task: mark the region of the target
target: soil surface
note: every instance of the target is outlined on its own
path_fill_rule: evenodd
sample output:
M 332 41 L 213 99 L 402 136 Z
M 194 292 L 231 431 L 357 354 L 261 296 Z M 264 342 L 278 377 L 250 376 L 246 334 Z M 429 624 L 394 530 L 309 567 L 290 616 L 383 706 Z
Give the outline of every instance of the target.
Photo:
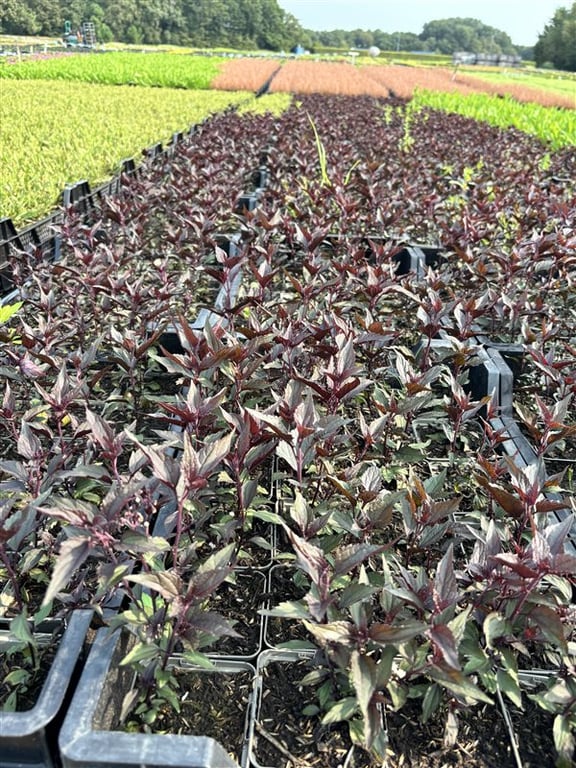
M 303 662 L 295 667 L 275 662 L 265 667 L 260 716 L 256 726 L 253 756 L 261 768 L 371 768 L 518 768 L 513 752 L 509 733 L 500 708 L 484 705 L 458 713 L 458 738 L 455 746 L 444 747 L 445 712 L 423 725 L 421 721 L 421 701 L 410 699 L 400 712 L 387 711 L 386 722 L 389 738 L 389 749 L 384 765 L 357 746 L 352 748 L 346 724 L 323 726 L 319 716 L 307 717 L 301 714 L 305 706 L 315 703 L 313 689 L 298 687 L 298 681 L 308 670 Z M 553 717 L 525 698 L 523 711 L 508 706 L 517 739 L 517 745 L 523 768 L 555 768 L 555 752 L 552 733 Z
M 209 649 L 212 654 L 252 657 L 258 653 L 261 641 L 261 629 L 263 618 L 258 612 L 264 605 L 266 586 L 266 577 L 262 572 L 248 570 L 237 572 L 236 583 L 224 582 L 210 601 L 209 607 L 229 620 L 240 637 L 223 637 Z
M 179 681 L 181 694 L 180 698 L 181 708 L 180 714 L 168 707 L 160 715 L 154 724 L 153 731 L 157 733 L 174 733 L 186 735 L 201 735 L 213 738 L 225 748 L 233 759 L 240 762 L 243 748 L 248 704 L 252 686 L 253 674 L 249 669 L 236 672 L 202 672 L 186 669 L 176 669 L 175 673 Z M 136 720 L 132 715 L 130 730 L 135 730 Z
M 444 747 L 444 721 L 438 717 L 425 724 L 420 721 L 420 702 L 409 702 L 399 713 L 388 713 L 387 718 L 392 755 L 389 759 L 387 768 L 518 768 L 503 716 L 498 708 L 489 706 L 474 708 L 459 715 L 458 741 L 454 747 Z M 523 711 L 508 705 L 518 742 L 518 748 L 523 768 L 555 768 L 555 752 L 552 733 L 553 716 L 545 712 L 526 698 Z

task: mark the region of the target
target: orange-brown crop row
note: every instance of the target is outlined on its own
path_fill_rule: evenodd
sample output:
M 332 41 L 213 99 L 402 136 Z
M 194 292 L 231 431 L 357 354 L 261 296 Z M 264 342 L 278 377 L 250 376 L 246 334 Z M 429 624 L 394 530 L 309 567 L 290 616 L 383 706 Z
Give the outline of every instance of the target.
M 481 91 L 480 86 L 475 89 L 471 86 L 454 81 L 449 70 L 434 68 L 395 66 L 369 66 L 363 68 L 367 75 L 388 88 L 393 94 L 403 99 L 409 99 L 414 95 L 415 88 L 447 92 L 471 93 Z
M 484 80 L 480 81 L 480 78 L 458 75 L 458 80 L 464 85 L 470 85 L 474 87 L 480 86 L 481 92 L 499 95 L 509 95 L 521 102 L 534 102 L 546 107 L 562 107 L 570 109 L 576 109 L 576 98 L 560 94 L 556 94 L 525 85 L 489 82 Z
M 221 73 L 213 82 L 214 89 L 258 91 L 280 66 L 270 85 L 270 92 L 308 93 L 319 93 L 349 95 L 368 95 L 385 98 L 391 93 L 403 99 L 411 99 L 416 88 L 447 92 L 457 92 L 465 94 L 484 93 L 499 95 L 510 95 L 519 101 L 539 103 L 544 106 L 575 108 L 574 99 L 560 94 L 554 94 L 527 86 L 489 82 L 444 68 L 436 68 L 374 65 L 358 67 L 346 62 L 325 62 L 305 60 L 290 60 L 281 64 L 276 60 L 244 58 L 231 60 L 226 63 Z
M 280 66 L 279 60 L 261 59 L 242 58 L 227 61 L 219 75 L 213 80 L 211 85 L 214 89 L 237 91 L 237 90 L 258 91 Z
M 389 95 L 388 89 L 382 84 L 371 79 L 359 68 L 345 62 L 291 61 L 285 63 L 273 80 L 270 87 L 270 92 L 287 92 L 307 94 L 318 93 L 341 95 L 368 95 L 385 98 Z
M 322 93 L 348 95 L 369 95 L 386 98 L 389 94 L 387 88 L 367 77 L 360 69 L 345 62 L 290 61 L 284 63 L 272 82 L 269 92 L 310 93 Z M 228 90 L 248 90 L 257 91 L 280 65 L 278 61 L 246 58 L 227 61 L 220 75 L 212 83 L 213 88 Z
M 475 93 L 485 93 L 497 95 L 510 95 L 519 101 L 539 103 L 544 106 L 552 106 L 574 108 L 574 100 L 560 94 L 554 94 L 530 87 L 511 84 L 490 82 L 458 73 L 455 76 L 452 70 L 441 68 L 436 68 L 385 66 L 372 66 L 363 68 L 367 74 L 400 98 L 407 99 L 411 98 L 416 88 L 446 92 Z

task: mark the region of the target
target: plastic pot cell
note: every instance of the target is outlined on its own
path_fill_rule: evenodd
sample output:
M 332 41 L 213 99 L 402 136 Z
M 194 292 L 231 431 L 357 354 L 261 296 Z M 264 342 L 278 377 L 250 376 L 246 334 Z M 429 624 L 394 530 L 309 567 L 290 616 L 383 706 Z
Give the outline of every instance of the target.
M 264 629 L 264 618 L 260 612 L 264 606 L 267 582 L 267 575 L 262 571 L 246 568 L 236 570 L 230 580 L 226 580 L 212 597 L 207 607 L 218 612 L 231 622 L 239 637 L 223 637 L 210 648 L 210 655 L 244 661 L 254 659 L 262 648 Z
M 304 676 L 318 667 L 316 651 L 267 650 L 261 653 L 258 660 L 248 737 L 250 763 L 256 768 L 276 768 L 281 765 L 304 765 L 333 766 L 346 764 L 346 754 L 351 755 L 354 749 L 350 741 L 347 724 L 334 724 L 330 727 L 320 726 L 321 714 L 303 713 L 318 704 L 317 691 L 314 685 L 301 685 L 300 682 Z
M 35 705 L 26 711 L 10 712 L 0 712 L 0 768 L 54 768 L 59 765 L 57 742 L 57 733 L 63 717 L 66 701 L 72 690 L 81 660 L 84 645 L 92 617 L 92 610 L 79 610 L 72 613 L 59 643 L 58 649 Z
M 177 668 L 174 674 L 209 675 L 222 675 L 242 682 L 238 687 L 230 688 L 230 694 L 202 695 L 200 710 L 210 713 L 214 708 L 216 713 L 212 719 L 222 721 L 224 708 L 232 702 L 236 722 L 229 727 L 229 735 L 234 734 L 234 757 L 218 740 L 204 733 L 140 733 L 123 731 L 118 720 L 125 695 L 135 683 L 133 670 L 119 664 L 130 648 L 132 640 L 129 633 L 113 633 L 105 628 L 98 632 L 61 730 L 59 740 L 63 768 L 237 768 L 246 764 L 247 744 L 247 720 L 252 691 L 254 668 L 248 662 L 216 661 L 217 671 L 213 672 L 187 666 L 175 658 L 172 666 Z M 181 706 L 194 695 L 195 686 L 184 678 L 182 684 Z
M 511 415 L 513 410 L 512 392 L 513 386 L 513 376 L 512 372 L 499 353 L 495 350 L 481 348 L 478 353 L 479 364 L 469 369 L 469 376 L 470 390 L 474 398 L 478 400 L 485 396 L 494 395 L 494 404 L 500 414 Z
M 247 212 L 251 212 L 255 210 L 259 202 L 258 194 L 253 193 L 249 194 L 242 194 L 237 198 L 234 209 L 234 214 L 243 215 Z

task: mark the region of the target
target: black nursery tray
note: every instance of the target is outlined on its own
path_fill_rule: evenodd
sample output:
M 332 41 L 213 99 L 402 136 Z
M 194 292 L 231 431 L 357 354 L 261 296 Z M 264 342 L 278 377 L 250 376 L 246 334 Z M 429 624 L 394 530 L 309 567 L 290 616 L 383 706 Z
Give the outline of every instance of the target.
M 0 768 L 55 768 L 59 763 L 56 740 L 59 725 L 62 719 L 64 703 L 74 684 L 74 678 L 92 618 L 92 610 L 78 610 L 73 613 L 60 640 L 59 647 L 46 680 L 34 707 L 26 711 L 16 712 L 0 712 Z

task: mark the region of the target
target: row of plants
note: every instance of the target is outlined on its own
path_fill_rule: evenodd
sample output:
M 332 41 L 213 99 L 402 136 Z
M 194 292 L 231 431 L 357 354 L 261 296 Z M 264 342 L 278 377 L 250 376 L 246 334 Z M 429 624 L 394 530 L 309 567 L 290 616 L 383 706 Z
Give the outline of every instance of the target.
M 77 84 L 31 81 L 4 81 L 2 87 L 4 97 L 0 111 L 0 164 L 2 168 L 0 183 L 0 208 L 3 217 L 10 218 L 19 226 L 45 215 L 57 205 L 65 186 L 87 178 L 93 186 L 117 172 L 123 159 L 127 157 L 138 157 L 144 147 L 168 140 L 174 132 L 185 130 L 209 115 L 241 103 L 245 110 L 279 108 L 278 99 L 270 101 L 270 96 L 258 101 L 248 92 L 194 91 Z
M 573 147 L 576 143 L 576 129 L 574 113 L 576 103 L 573 98 L 571 106 L 568 101 L 564 109 L 540 105 L 536 103 L 520 103 L 512 97 L 502 98 L 491 95 L 478 93 L 464 97 L 444 91 L 418 90 L 414 96 L 414 101 L 418 104 L 484 121 L 493 126 L 505 129 L 512 125 L 524 133 L 535 136 L 548 143 L 552 148 Z
M 43 60 L 7 62 L 0 62 L 0 79 L 32 80 L 55 80 L 76 81 L 88 84 L 150 86 L 169 88 L 201 89 L 206 90 L 211 88 L 211 82 L 219 73 L 223 60 L 218 57 L 210 57 L 179 55 L 167 53 L 107 52 L 60 57 Z
M 389 92 L 401 99 L 412 100 L 418 105 L 465 115 L 501 128 L 513 127 L 548 143 L 555 149 L 573 146 L 576 141 L 573 112 L 575 106 L 574 99 L 567 95 L 552 94 L 531 89 L 508 91 L 503 86 L 484 83 L 479 79 L 460 74 L 456 77 L 449 70 L 425 68 L 405 68 L 377 65 L 358 67 L 342 62 L 322 62 L 301 60 L 286 62 L 273 78 L 269 86 L 272 92 L 291 92 L 351 95 L 369 95 L 383 99 Z M 235 90 L 248 86 L 255 89 L 267 80 L 273 70 L 273 62 L 246 59 L 228 61 L 216 82 L 219 87 Z
M 574 97 L 569 93 L 558 93 L 543 87 L 519 84 L 507 81 L 497 75 L 491 80 L 484 80 L 480 73 L 475 76 L 449 69 L 433 68 L 413 68 L 406 72 L 398 67 L 379 67 L 367 69 L 368 74 L 379 82 L 385 85 L 398 96 L 409 99 L 417 89 L 466 94 L 476 93 L 504 97 L 519 103 L 538 104 L 545 107 L 575 108 Z
M 258 572 L 279 561 L 297 567 L 267 611 L 291 626 L 289 646 L 303 653 L 290 696 L 292 713 L 279 715 L 279 699 L 251 738 L 252 763 L 271 766 L 287 758 L 298 764 L 424 764 L 407 742 L 396 744 L 393 724 L 406 711 L 416 742 L 415 710 L 443 731 L 442 761 L 465 736 L 479 707 L 487 719 L 505 698 L 504 712 L 535 701 L 553 720 L 558 765 L 568 765 L 574 746 L 574 558 L 563 551 L 572 519 L 553 524 L 544 491 L 563 488 L 563 476 L 547 477 L 542 462 L 522 469 L 497 451 L 504 435 L 491 428 L 500 402 L 470 388 L 483 351 L 477 335 L 524 343 L 544 377 L 551 404 L 531 422 L 542 456 L 571 436 L 573 320 L 573 184 L 559 176 L 571 153 L 551 152 L 529 137 L 393 102 L 304 96 L 280 116 L 223 114 L 210 119 L 173 154 L 124 183 L 122 195 L 105 199 L 90 223 L 68 220 L 63 230 L 64 255 L 54 266 L 21 256 L 15 276 L 23 302 L 3 330 L 2 365 L 9 382 L 3 398 L 2 527 L 3 603 L 15 634 L 31 620 L 90 605 L 118 634 L 100 633 L 99 648 L 123 637 L 112 666 L 140 675 L 111 724 L 147 733 L 168 728 L 169 710 L 182 710 L 190 723 L 194 698 L 179 687 L 184 663 L 208 666 L 207 654 L 243 630 L 221 597 L 246 566 Z M 232 214 L 264 159 L 269 183 L 256 194 L 260 206 Z M 436 247 L 421 252 L 431 270 L 404 266 L 404 243 L 421 241 Z M 540 688 L 527 696 L 520 686 L 523 668 L 547 666 Z M 27 634 L 12 651 L 12 669 L 32 653 Z M 226 746 L 238 764 L 246 757 L 243 727 L 236 745 Z M 534 746 L 541 760 L 551 759 L 551 741 Z M 284 674 L 265 656 L 260 664 L 278 680 Z M 104 607 L 120 595 L 126 602 L 111 615 Z M 242 238 L 233 243 L 221 236 L 240 227 Z M 89 683 L 83 682 L 76 699 L 86 699 Z M 523 403 L 527 414 L 542 398 Z
M 567 72 L 549 72 L 533 69 L 526 69 L 495 71 L 491 69 L 479 73 L 472 67 L 462 69 L 468 77 L 473 78 L 480 74 L 482 81 L 489 82 L 515 84 L 540 89 L 544 91 L 553 91 L 569 97 L 573 96 L 575 79 L 573 73 Z

